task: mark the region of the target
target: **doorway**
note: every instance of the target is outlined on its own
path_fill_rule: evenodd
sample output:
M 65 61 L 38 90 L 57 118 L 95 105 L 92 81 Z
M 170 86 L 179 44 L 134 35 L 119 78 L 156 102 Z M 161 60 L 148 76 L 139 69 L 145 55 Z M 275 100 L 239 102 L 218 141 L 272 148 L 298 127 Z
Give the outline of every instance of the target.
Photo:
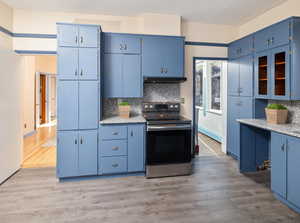
M 26 76 L 30 77 L 28 81 L 24 83 L 24 95 L 29 98 L 33 98 L 31 101 L 27 100 L 24 104 L 24 123 L 29 123 L 33 122 L 30 132 L 24 135 L 23 158 L 22 168 L 31 168 L 52 167 L 56 167 L 56 73 L 56 56 L 52 55 L 44 55 L 28 56 L 24 55 L 25 59 L 30 61 L 30 63 L 26 63 Z
M 226 100 L 227 66 L 227 60 L 224 58 L 200 58 L 196 57 L 194 60 L 194 73 L 195 93 L 194 91 L 195 99 L 195 115 L 196 133 L 198 137 L 199 151 L 199 155 L 223 155 L 226 149 Z

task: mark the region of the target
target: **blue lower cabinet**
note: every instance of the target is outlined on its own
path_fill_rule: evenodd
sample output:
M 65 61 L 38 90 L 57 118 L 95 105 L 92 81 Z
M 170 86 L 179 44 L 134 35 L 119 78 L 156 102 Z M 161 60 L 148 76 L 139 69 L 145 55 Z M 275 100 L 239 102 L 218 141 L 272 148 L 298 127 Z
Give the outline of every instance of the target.
M 109 174 L 122 173 L 126 173 L 127 171 L 127 156 L 119 156 L 115 157 L 102 157 L 100 160 L 99 164 L 100 168 L 99 173 L 102 174 Z
M 271 187 L 272 191 L 278 194 L 284 198 L 286 198 L 286 136 L 283 135 L 278 133 L 272 132 L 271 135 L 272 140 L 271 141 L 271 152 L 270 150 L 271 156 L 272 165 L 271 168 Z
M 99 145 L 100 156 L 102 157 L 111 156 L 127 156 L 127 140 L 106 140 L 100 142 Z
M 57 176 L 60 178 L 73 177 L 80 176 L 97 175 L 97 169 L 98 154 L 97 145 L 98 137 L 97 130 L 89 130 L 85 131 L 58 131 L 57 158 Z
M 128 128 L 128 172 L 137 172 L 144 171 L 145 167 L 145 153 L 144 149 L 145 141 L 145 135 L 144 137 L 145 128 L 144 124 L 139 124 L 135 125 L 129 125 Z
M 97 157 L 98 148 L 97 143 L 98 145 L 98 131 L 96 130 L 88 130 L 86 131 L 80 131 L 79 134 L 79 150 L 78 155 L 79 153 L 78 166 L 78 175 L 81 176 L 93 175 L 97 175 L 98 169 L 98 161 Z
M 287 152 L 287 200 L 300 209 L 300 179 L 299 175 L 300 165 L 299 159 L 300 160 L 300 138 L 290 137 L 288 135 Z

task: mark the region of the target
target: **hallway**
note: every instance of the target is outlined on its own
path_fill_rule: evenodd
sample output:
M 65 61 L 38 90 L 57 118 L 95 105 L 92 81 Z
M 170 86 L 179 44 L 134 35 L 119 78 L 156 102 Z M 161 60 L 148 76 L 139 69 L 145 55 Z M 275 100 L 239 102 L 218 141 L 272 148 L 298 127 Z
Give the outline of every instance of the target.
M 40 127 L 35 134 L 24 138 L 23 153 L 23 161 L 22 168 L 31 168 L 52 167 L 56 167 L 56 126 L 54 122 L 50 124 L 46 125 Z

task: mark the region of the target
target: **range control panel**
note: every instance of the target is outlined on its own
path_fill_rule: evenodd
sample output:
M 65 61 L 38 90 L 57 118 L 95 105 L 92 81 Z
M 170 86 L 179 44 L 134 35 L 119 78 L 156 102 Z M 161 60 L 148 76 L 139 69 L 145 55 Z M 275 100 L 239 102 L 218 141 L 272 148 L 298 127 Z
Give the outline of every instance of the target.
M 147 102 L 143 103 L 143 112 L 180 112 L 180 103 L 164 102 L 166 103 L 158 102 Z

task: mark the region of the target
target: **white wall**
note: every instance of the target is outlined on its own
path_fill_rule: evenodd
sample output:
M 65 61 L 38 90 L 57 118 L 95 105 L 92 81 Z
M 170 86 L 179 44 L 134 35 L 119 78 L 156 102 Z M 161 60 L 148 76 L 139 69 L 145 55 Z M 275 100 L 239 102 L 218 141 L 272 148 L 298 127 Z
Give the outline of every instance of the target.
M 240 26 L 238 36 L 241 37 L 245 36 L 258 30 L 268 26 L 291 16 L 300 16 L 300 4 L 299 0 L 289 0 L 284 3 L 270 10 L 265 13 L 246 23 Z
M 1 26 L 11 31 L 13 26 L 12 18 L 13 14 L 13 10 L 9 7 L 0 1 L 0 26 Z M 10 37 L 6 34 L 2 32 L 0 32 L 0 49 L 4 50 L 8 50 L 12 49 L 12 38 Z

